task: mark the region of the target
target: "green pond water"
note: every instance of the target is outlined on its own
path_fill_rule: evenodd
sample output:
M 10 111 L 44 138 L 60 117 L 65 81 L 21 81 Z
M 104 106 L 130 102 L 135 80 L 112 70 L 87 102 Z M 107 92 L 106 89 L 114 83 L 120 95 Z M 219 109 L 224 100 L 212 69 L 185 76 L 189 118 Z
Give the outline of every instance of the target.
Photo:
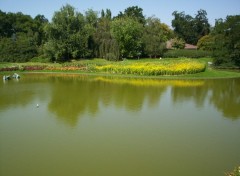
M 182 80 L 170 80 L 88 76 L 73 74 L 22 74 L 19 80 L 0 81 L 0 176 L 7 176 L 177 176 L 224 176 L 225 172 L 230 171 L 240 164 L 240 79 Z

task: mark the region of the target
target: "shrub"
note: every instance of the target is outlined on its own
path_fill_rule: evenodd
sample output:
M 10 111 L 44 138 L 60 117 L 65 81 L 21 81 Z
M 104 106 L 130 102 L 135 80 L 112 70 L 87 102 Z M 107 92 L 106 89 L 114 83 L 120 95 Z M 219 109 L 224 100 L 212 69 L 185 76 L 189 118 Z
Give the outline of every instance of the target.
M 46 63 L 50 62 L 50 59 L 43 56 L 36 56 L 38 57 L 34 57 L 29 61 L 31 62 L 35 62 Z
M 172 42 L 172 47 L 178 49 L 184 49 L 185 45 L 185 41 L 183 39 L 179 38 L 174 38 Z
M 107 53 L 106 55 L 106 59 L 110 61 L 117 61 L 118 59 L 115 54 L 111 53 Z
M 164 53 L 163 57 L 166 58 L 177 58 L 181 57 L 194 58 L 209 57 L 213 54 L 209 51 L 199 50 L 192 50 L 180 49 L 178 50 L 168 50 L 168 51 Z

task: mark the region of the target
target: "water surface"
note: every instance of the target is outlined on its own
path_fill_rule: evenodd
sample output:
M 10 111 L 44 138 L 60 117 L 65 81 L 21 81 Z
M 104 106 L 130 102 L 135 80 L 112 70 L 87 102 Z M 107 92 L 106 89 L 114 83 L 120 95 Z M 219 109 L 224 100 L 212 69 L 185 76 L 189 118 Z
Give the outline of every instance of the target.
M 224 175 L 224 172 L 231 170 L 240 163 L 240 79 L 192 80 L 170 80 L 99 77 L 67 74 L 23 74 L 20 80 L 11 80 L 0 83 L 0 175 L 7 176 L 64 176 L 68 175 L 75 176 L 147 176 L 168 175 L 201 176 Z

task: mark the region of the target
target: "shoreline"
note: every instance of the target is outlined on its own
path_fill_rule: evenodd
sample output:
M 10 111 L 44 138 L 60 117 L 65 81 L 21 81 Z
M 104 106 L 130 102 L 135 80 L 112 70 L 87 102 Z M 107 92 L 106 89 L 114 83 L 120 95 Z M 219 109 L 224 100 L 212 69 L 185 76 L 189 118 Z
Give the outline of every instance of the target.
M 141 79 L 141 78 L 146 79 L 167 79 L 174 80 L 174 79 L 178 80 L 182 79 L 187 80 L 187 79 L 192 80 L 197 80 L 202 79 L 200 80 L 213 79 L 225 79 L 240 78 L 240 72 L 226 71 L 214 70 L 210 70 L 208 69 L 204 72 L 194 74 L 176 75 L 175 76 L 171 75 L 170 76 L 166 75 L 162 76 L 149 76 L 143 75 L 123 74 L 114 74 L 102 72 L 91 72 L 67 71 L 38 71 L 21 71 L 17 73 L 28 74 L 70 74 L 90 76 L 94 76 L 113 77 L 134 78 L 138 78 Z M 13 74 L 14 72 L 10 71 L 12 72 L 1 72 L 0 74 L 3 75 L 7 73 L 9 74 Z

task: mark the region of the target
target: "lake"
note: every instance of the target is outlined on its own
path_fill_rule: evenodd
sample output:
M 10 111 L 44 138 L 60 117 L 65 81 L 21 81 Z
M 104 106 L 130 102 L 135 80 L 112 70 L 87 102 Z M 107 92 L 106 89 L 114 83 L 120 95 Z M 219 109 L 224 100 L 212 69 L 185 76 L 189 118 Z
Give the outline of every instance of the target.
M 0 81 L 0 176 L 137 176 L 158 176 L 162 175 L 171 176 L 179 175 L 190 176 L 207 176 L 224 175 L 225 172 L 230 171 L 240 164 L 240 79 L 178 80 L 166 79 L 153 79 L 93 76 L 73 74 L 54 74 L 22 73 L 21 78 L 17 80 Z

